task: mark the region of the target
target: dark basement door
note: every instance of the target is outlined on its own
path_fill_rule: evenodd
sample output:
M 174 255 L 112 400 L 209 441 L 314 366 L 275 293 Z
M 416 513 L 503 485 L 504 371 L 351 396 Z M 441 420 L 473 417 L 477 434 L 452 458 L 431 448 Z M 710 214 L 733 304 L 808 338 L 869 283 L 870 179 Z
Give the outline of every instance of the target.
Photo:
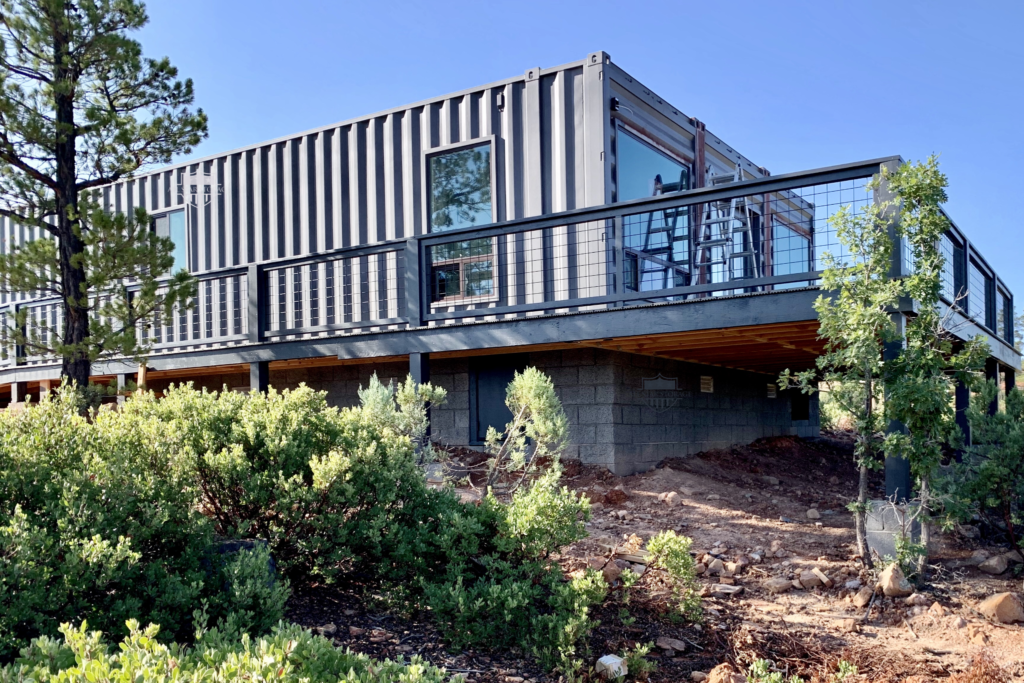
M 488 427 L 492 426 L 501 433 L 512 418 L 511 412 L 505 404 L 506 390 L 516 371 L 524 371 L 528 358 L 524 355 L 514 355 L 482 357 L 471 360 L 469 381 L 470 403 L 470 445 L 481 445 L 485 443 Z

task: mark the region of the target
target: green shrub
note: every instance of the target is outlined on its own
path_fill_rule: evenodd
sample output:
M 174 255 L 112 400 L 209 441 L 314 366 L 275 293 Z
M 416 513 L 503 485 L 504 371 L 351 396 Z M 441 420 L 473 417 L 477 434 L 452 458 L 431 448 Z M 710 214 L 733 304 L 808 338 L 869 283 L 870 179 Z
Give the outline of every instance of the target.
M 204 599 L 215 622 L 226 618 L 232 611 L 230 588 L 236 585 L 225 571 L 237 571 L 240 564 L 229 556 L 210 552 L 213 541 L 211 524 L 193 509 L 187 494 L 192 482 L 172 467 L 163 449 L 160 425 L 136 423 L 105 407 L 87 418 L 80 415 L 77 395 L 66 388 L 37 405 L 0 415 L 0 659 L 7 659 L 36 635 L 55 634 L 60 621 L 87 619 L 112 633 L 123 633 L 125 620 L 136 616 L 165 623 L 164 637 L 187 637 L 192 631 L 191 614 Z M 261 612 L 268 608 L 253 595 L 248 607 Z
M 1013 387 L 1005 396 L 1005 409 L 990 414 L 989 407 L 998 400 L 999 388 L 993 381 L 978 384 L 977 391 L 971 398 L 968 413 L 971 429 L 971 443 L 961 462 L 953 465 L 936 484 L 944 503 L 948 524 L 970 520 L 975 515 L 981 515 L 994 527 L 1004 530 L 1011 547 L 1024 555 L 1024 536 L 1020 530 L 1024 525 L 1024 393 Z
M 765 660 L 756 660 L 750 667 L 748 671 L 747 680 L 750 683 L 802 683 L 799 677 L 795 676 L 786 677 L 782 672 L 772 670 L 772 662 Z
M 680 613 L 687 619 L 698 620 L 701 616 L 700 599 L 696 577 L 694 560 L 690 553 L 692 539 L 678 535 L 673 531 L 662 531 L 647 542 L 647 549 L 652 554 L 652 567 L 663 569 L 668 573 L 672 585 L 673 597 L 677 600 Z
M 80 683 L 100 681 L 122 681 L 136 683 L 165 683 L 169 681 L 202 681 L 217 683 L 236 680 L 277 681 L 284 683 L 440 683 L 447 679 L 445 672 L 415 657 L 408 663 L 374 661 L 367 656 L 335 648 L 329 640 L 313 635 L 295 626 L 278 626 L 266 637 L 251 639 L 247 634 L 235 639 L 215 631 L 205 633 L 192 648 L 159 643 L 157 625 L 141 629 L 136 621 L 129 621 L 127 636 L 117 649 L 108 647 L 98 632 L 87 632 L 85 622 L 78 630 L 65 623 L 61 628 L 65 643 L 46 637 L 35 640 L 17 662 L 0 669 L 0 683 Z
M 326 395 L 303 386 L 293 391 L 242 394 L 171 387 L 162 399 L 137 391 L 119 410 L 101 409 L 90 420 L 80 419 L 69 395 L 2 419 L 13 424 L 0 438 L 0 488 L 6 508 L 0 526 L 0 598 L 0 642 L 9 654 L 36 634 L 55 634 L 55 623 L 86 618 L 108 632 L 122 633 L 125 620 L 138 616 L 164 626 L 159 637 L 183 639 L 199 624 L 213 623 L 220 635 L 262 634 L 282 616 L 289 582 L 275 581 L 268 568 L 274 563 L 294 582 L 336 581 L 353 574 L 408 609 L 429 609 L 451 642 L 496 647 L 515 645 L 533 652 L 550 667 L 578 667 L 574 649 L 590 628 L 589 607 L 604 598 L 604 583 L 592 574 L 566 582 L 551 553 L 585 536 L 588 503 L 559 484 L 563 415 L 546 376 L 530 370 L 518 376 L 509 391 L 529 418 L 519 427 L 535 441 L 514 446 L 527 466 L 502 503 L 492 493 L 479 505 L 463 505 L 453 491 L 427 488 L 415 447 L 423 432 L 426 403 L 443 400 L 443 392 L 407 381 L 396 391 L 375 381 L 360 393 L 362 405 L 340 410 L 327 406 Z M 232 555 L 219 553 L 225 539 L 247 539 L 250 549 Z

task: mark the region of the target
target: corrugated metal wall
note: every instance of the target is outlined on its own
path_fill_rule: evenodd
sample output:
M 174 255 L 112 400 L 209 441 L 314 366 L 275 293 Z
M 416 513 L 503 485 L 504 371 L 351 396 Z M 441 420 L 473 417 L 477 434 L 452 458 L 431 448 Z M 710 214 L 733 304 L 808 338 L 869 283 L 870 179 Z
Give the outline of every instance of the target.
M 337 125 L 137 177 L 105 190 L 106 207 L 119 212 L 140 206 L 155 214 L 183 207 L 189 211 L 189 267 L 194 273 L 344 247 L 367 245 L 423 233 L 425 224 L 423 155 L 438 147 L 494 137 L 498 169 L 495 196 L 498 221 L 587 206 L 585 165 L 602 163 L 600 157 L 588 160 L 584 136 L 585 69 L 582 62 L 548 70 L 532 70 L 523 77 Z

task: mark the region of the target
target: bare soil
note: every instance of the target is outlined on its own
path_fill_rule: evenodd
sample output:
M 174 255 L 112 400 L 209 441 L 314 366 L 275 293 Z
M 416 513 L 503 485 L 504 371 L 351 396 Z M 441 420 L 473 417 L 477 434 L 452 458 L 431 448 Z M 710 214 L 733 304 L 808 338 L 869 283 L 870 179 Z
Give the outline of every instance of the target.
M 992 624 L 974 610 L 981 599 L 1002 591 L 1021 592 L 1020 565 L 997 577 L 977 570 L 978 553 L 998 554 L 1007 551 L 992 539 L 940 534 L 931 551 L 932 574 L 917 606 L 878 595 L 868 609 L 855 607 L 848 581 L 874 586 L 874 575 L 857 559 L 852 517 L 843 506 L 856 496 L 857 479 L 850 440 L 836 437 L 808 440 L 787 437 L 762 440 L 746 446 L 664 461 L 653 471 L 620 479 L 605 470 L 576 464 L 567 468 L 565 483 L 595 500 L 588 538 L 566 549 L 559 561 L 567 573 L 607 561 L 634 535 L 643 540 L 667 528 L 692 538 L 698 560 L 749 561 L 726 581 L 743 588 L 742 594 L 728 598 L 714 597 L 710 587 L 723 578 L 701 575 L 705 619 L 697 625 L 670 618 L 669 594 L 660 571 L 647 571 L 625 605 L 621 589 L 613 591 L 594 616 L 601 622 L 589 638 L 588 666 L 601 656 L 667 637 L 688 643 L 684 651 L 653 649 L 649 658 L 658 665 L 650 681 L 683 681 L 726 660 L 742 668 L 758 657 L 771 659 L 778 669 L 826 682 L 840 658 L 858 665 L 862 681 L 900 683 L 965 680 L 999 680 L 981 670 L 994 664 L 1012 680 L 1024 680 L 1024 626 Z M 416 653 L 473 681 L 555 681 L 522 652 L 450 651 L 428 620 L 395 616 L 359 584 L 338 588 L 314 587 L 296 595 L 290 603 L 290 619 L 312 628 L 326 626 L 338 645 L 379 657 L 406 658 Z M 835 585 L 771 594 L 763 585 L 770 578 L 795 579 L 815 567 Z M 676 491 L 680 505 L 663 502 L 658 495 Z M 882 497 L 881 476 L 872 480 L 873 496 Z M 470 500 L 478 494 L 468 487 L 460 492 Z M 812 507 L 820 514 L 816 521 L 807 516 Z M 964 674 L 977 659 L 973 674 Z

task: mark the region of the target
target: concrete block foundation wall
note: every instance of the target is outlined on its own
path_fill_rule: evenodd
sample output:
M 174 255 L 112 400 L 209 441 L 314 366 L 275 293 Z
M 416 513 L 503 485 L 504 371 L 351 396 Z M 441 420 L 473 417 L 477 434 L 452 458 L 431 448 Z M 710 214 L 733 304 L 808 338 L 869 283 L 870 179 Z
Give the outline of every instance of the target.
M 775 379 L 767 375 L 679 362 L 667 359 L 600 350 L 582 349 L 578 350 L 529 353 L 529 364 L 543 370 L 552 378 L 570 423 L 571 441 L 568 456 L 604 466 L 621 475 L 648 470 L 667 457 L 685 457 L 708 449 L 748 443 L 762 437 L 785 435 L 816 436 L 820 432 L 816 398 L 810 401 L 808 420 L 791 420 L 790 392 L 777 392 L 777 398 L 768 398 L 768 386 Z M 469 429 L 469 362 L 464 359 L 432 362 L 431 381 L 449 391 L 449 404 L 433 411 L 434 438 L 456 445 L 465 445 Z M 660 377 L 677 387 L 673 390 L 646 390 L 644 381 Z M 701 376 L 713 377 L 713 393 L 700 392 Z
M 626 353 L 589 349 L 528 353 L 527 362 L 551 376 L 570 423 L 571 443 L 567 456 L 605 466 L 620 476 L 649 469 L 665 458 L 686 456 L 710 449 L 748 443 L 762 437 L 785 435 L 817 436 L 819 428 L 817 400 L 811 397 L 808 420 L 792 420 L 790 392 L 780 392 L 770 399 L 768 385 L 774 382 L 773 376 Z M 329 403 L 341 407 L 358 403 L 358 386 L 366 386 L 375 371 L 382 382 L 404 380 L 409 367 L 403 362 L 283 370 L 271 373 L 271 384 L 279 389 L 295 387 L 303 382 L 315 389 L 327 391 Z M 432 410 L 432 438 L 448 445 L 469 446 L 471 361 L 467 359 L 432 359 L 430 371 L 431 382 L 448 390 L 448 404 Z M 701 377 L 712 377 L 713 392 L 701 392 Z M 477 358 L 476 363 L 501 362 L 501 356 Z

